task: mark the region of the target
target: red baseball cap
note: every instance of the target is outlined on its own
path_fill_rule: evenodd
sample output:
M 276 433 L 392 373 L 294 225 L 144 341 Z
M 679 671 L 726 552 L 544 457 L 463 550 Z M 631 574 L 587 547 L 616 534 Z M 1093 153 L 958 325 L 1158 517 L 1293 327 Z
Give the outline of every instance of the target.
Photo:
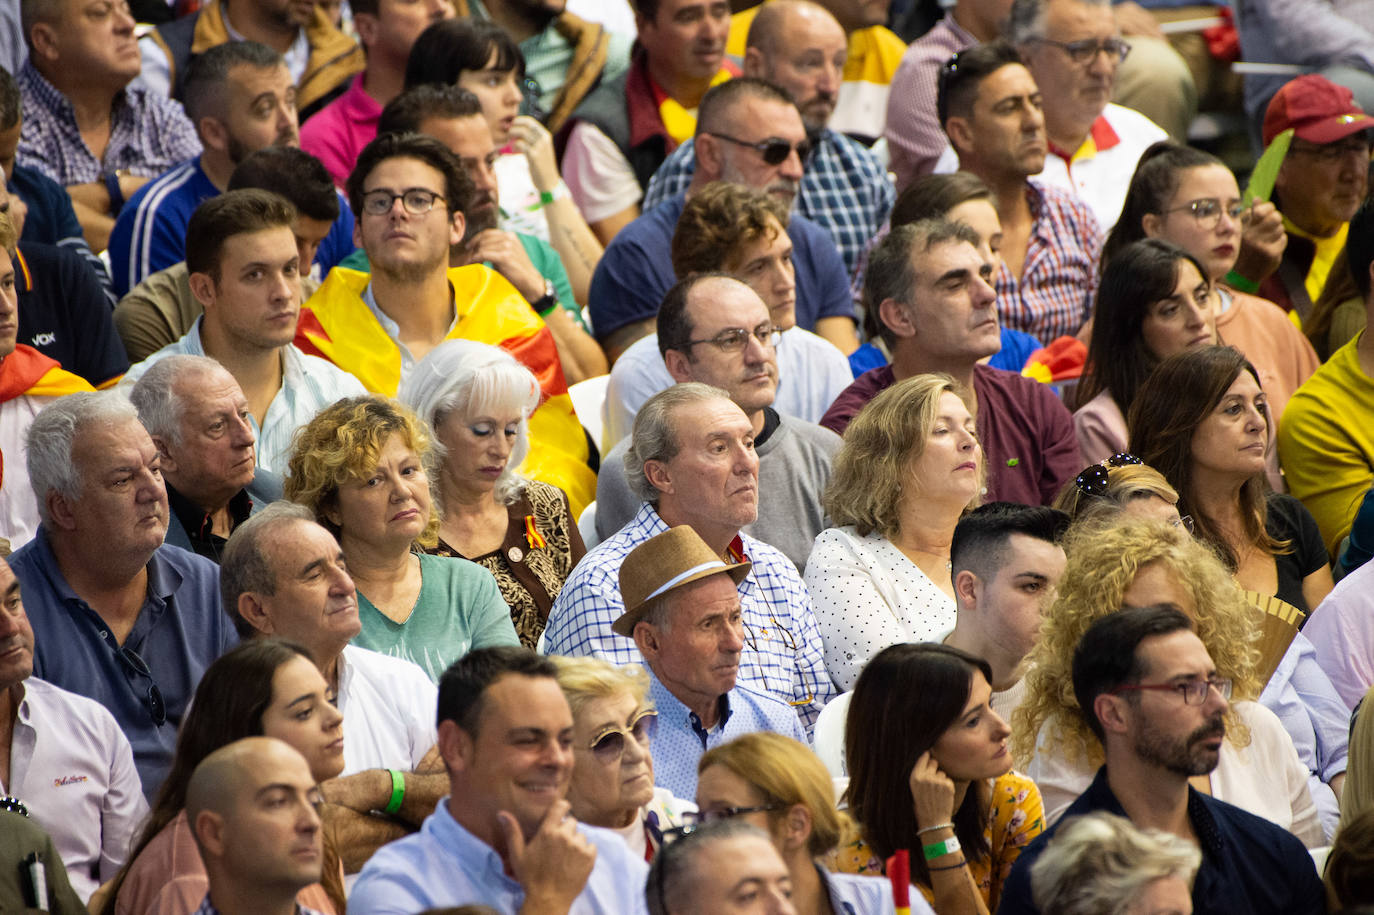
M 1323 144 L 1335 142 L 1360 131 L 1374 129 L 1374 119 L 1367 115 L 1353 99 L 1352 91 L 1317 74 L 1307 74 L 1296 78 L 1285 84 L 1271 100 L 1266 110 L 1262 127 L 1263 142 L 1266 147 L 1281 132 L 1291 127 L 1295 129 L 1295 136 L 1312 143 Z

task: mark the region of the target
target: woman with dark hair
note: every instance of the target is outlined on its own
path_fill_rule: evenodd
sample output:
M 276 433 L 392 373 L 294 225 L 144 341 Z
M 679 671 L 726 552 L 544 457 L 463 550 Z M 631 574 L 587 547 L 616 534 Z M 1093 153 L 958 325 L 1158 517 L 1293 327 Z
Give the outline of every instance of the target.
M 472 92 L 480 102 L 499 156 L 492 166 L 499 186 L 502 229 L 534 236 L 551 245 L 562 260 L 578 302 L 586 305 L 593 271 L 605 250 L 573 201 L 559 171 L 552 135 L 536 118 L 519 114 L 526 63 L 517 43 L 500 26 L 475 16 L 441 20 L 426 28 L 412 46 L 406 65 L 405 88 L 426 84 L 456 85 Z
M 1271 428 L 1267 400 L 1254 367 L 1234 347 L 1210 346 L 1181 353 L 1163 362 L 1141 386 L 1129 415 L 1132 452 L 1163 475 L 1179 494 L 1179 513 L 1192 516 L 1196 536 L 1214 549 L 1244 589 L 1277 597 L 1309 614 L 1334 586 L 1321 534 L 1309 511 L 1293 497 L 1270 492 L 1264 475 Z
M 1003 883 L 1023 847 L 1044 829 L 1041 797 L 1033 781 L 1013 771 L 1007 741 L 1011 729 L 989 706 L 991 673 L 987 662 L 947 645 L 906 643 L 890 646 L 872 659 L 859 676 L 849 707 L 845 733 L 845 750 L 850 778 L 847 796 L 851 814 L 860 825 L 863 840 L 840 851 L 837 867 L 843 872 L 881 874 L 886 859 L 899 849 L 911 850 L 911 878 L 941 914 L 995 912 Z
M 1084 462 L 1096 463 L 1125 450 L 1128 437 L 1126 416 L 1141 384 L 1159 362 L 1183 350 L 1216 343 L 1215 316 L 1210 284 L 1199 261 L 1175 244 L 1148 238 L 1125 246 L 1105 266 L 1099 286 L 1086 367 L 1077 390 L 1079 406 L 1072 419 Z
M 259 638 L 240 644 L 215 661 L 204 673 L 179 733 L 172 765 L 124 869 L 115 877 L 101 907 L 92 899 L 92 911 L 129 915 L 192 915 L 205 898 L 209 883 L 185 813 L 186 791 L 194 769 L 212 752 L 245 737 L 272 736 L 290 744 L 304 756 L 317 783 L 337 777 L 344 767 L 342 716 L 332 702 L 322 676 L 302 645 L 276 638 Z M 329 913 L 345 911 L 341 863 L 326 832 L 323 883 L 307 887 L 297 896 L 300 905 Z

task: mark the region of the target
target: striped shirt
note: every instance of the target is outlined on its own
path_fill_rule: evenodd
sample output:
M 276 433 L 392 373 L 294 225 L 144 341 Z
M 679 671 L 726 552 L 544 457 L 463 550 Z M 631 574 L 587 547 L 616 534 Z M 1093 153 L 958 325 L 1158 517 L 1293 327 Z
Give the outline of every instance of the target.
M 1031 334 L 1046 344 L 1060 336 L 1074 336 L 1091 315 L 1096 292 L 1099 258 L 1105 236 L 1091 210 L 1078 197 L 1059 189 L 1028 180 L 1026 192 L 1033 220 L 1021 276 L 1014 276 L 1004 261 L 999 263 L 995 284 L 999 317 L 1004 326 Z
M 197 156 L 152 180 L 132 195 L 116 221 L 109 238 L 108 252 L 113 283 L 117 293 L 122 296 L 152 273 L 184 260 L 186 233 L 192 215 L 202 202 L 221 193 L 204 171 Z

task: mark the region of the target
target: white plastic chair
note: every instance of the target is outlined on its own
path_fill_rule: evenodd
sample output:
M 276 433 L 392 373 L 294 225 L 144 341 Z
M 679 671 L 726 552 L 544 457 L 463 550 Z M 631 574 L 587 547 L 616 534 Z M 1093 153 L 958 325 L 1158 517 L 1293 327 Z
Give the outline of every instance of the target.
M 578 527 L 586 547 L 589 550 L 600 542 L 596 527 L 596 517 L 597 509 L 596 502 L 592 501 L 584 509 L 578 519 Z
M 813 743 L 815 751 L 834 779 L 847 779 L 848 775 L 844 752 L 844 735 L 848 709 L 852 695 L 852 690 L 834 697 L 822 709 L 815 723 L 813 731 Z
M 600 445 L 603 430 L 602 405 L 605 399 L 609 378 L 609 374 L 583 380 L 570 386 L 568 391 L 579 420 L 591 436 L 592 440 Z

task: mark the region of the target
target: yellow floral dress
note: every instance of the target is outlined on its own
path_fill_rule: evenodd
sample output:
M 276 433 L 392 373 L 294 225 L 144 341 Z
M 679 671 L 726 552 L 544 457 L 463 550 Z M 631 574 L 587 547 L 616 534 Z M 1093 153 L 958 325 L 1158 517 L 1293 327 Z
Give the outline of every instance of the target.
M 1002 886 L 1023 848 L 1045 828 L 1042 800 L 1038 788 L 1030 778 L 1013 771 L 993 780 L 985 834 L 990 850 L 989 856 L 979 861 L 969 860 L 969 871 L 982 892 L 989 911 L 996 911 Z M 874 855 L 864 841 L 860 839 L 837 850 L 834 868 L 840 872 L 876 876 L 885 875 L 885 863 Z M 928 901 L 934 903 L 933 891 L 927 886 L 916 884 Z

